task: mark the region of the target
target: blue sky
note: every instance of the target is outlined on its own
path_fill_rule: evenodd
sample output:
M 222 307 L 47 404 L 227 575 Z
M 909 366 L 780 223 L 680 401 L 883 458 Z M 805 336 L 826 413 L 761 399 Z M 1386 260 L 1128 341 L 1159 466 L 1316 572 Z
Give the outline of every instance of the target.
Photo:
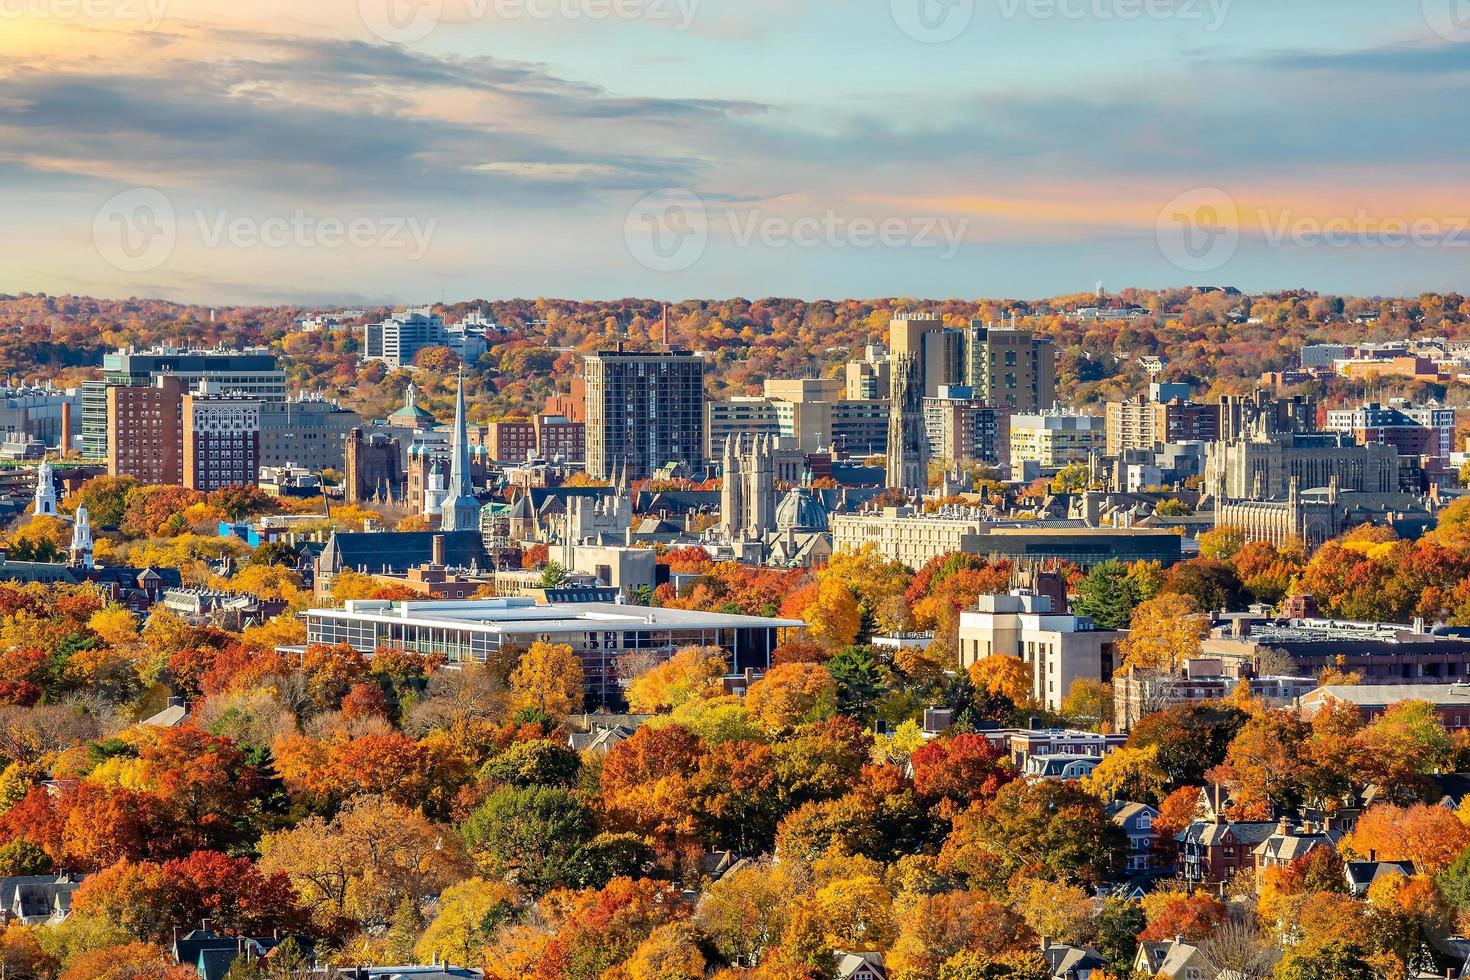
M 0 244 L 0 290 L 160 296 L 201 302 L 404 303 L 472 297 L 1041 296 L 1109 287 L 1211 283 L 1378 294 L 1465 288 L 1470 239 L 1466 169 L 1470 15 L 1454 20 L 1459 0 L 613 0 L 271 0 L 95 0 L 91 18 L 74 19 L 70 0 L 24 0 L 0 28 L 0 211 L 11 231 Z

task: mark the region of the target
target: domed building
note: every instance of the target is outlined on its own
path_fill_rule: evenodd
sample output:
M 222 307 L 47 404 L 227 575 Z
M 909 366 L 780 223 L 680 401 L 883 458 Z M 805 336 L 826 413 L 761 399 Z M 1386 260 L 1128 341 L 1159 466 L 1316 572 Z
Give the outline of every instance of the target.
M 826 509 L 805 487 L 797 486 L 788 491 L 776 508 L 775 517 L 775 526 L 780 533 L 789 530 L 799 532 L 824 532 L 829 530 L 829 516 Z

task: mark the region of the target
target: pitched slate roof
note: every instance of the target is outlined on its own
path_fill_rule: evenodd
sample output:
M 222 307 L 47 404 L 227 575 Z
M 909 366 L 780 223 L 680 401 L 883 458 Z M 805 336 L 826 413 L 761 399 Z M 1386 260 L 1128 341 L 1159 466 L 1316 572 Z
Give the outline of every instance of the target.
M 482 536 L 476 529 L 463 531 L 379 532 L 337 532 L 333 534 L 323 555 L 327 567 L 335 571 L 366 569 L 368 573 L 399 572 L 432 561 L 434 537 L 444 537 L 445 563 L 451 566 L 467 567 L 474 563 L 485 568 L 486 560 Z
M 1176 841 L 1204 846 L 1214 846 L 1226 843 L 1226 836 L 1233 836 L 1233 843 L 1253 847 L 1268 838 L 1279 827 L 1275 821 L 1255 822 L 1206 821 L 1197 819 L 1176 837 Z

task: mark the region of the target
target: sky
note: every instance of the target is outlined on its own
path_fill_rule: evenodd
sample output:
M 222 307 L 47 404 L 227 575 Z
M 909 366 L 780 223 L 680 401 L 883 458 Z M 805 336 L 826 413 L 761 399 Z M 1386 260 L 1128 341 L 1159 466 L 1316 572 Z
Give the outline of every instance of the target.
M 1470 0 L 0 0 L 0 291 L 155 297 L 211 304 L 404 305 L 477 298 L 1042 297 L 1106 288 L 1217 285 L 1381 296 L 1467 288 L 1470 254 Z

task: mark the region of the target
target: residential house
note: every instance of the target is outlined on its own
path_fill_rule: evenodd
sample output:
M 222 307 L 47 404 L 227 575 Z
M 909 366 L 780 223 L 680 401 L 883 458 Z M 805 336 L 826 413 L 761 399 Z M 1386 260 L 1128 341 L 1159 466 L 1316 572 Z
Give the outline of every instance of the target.
M 1335 851 L 1338 842 L 1344 835 L 1344 830 L 1329 817 L 1321 826 L 1309 823 L 1297 827 L 1289 817 L 1282 817 L 1273 833 L 1259 844 L 1254 851 L 1257 869 L 1287 866 L 1317 849 L 1324 848 Z
M 1349 861 L 1344 864 L 1344 873 L 1349 893 L 1355 897 L 1364 897 L 1374 883 L 1382 878 L 1400 875 L 1411 878 L 1415 871 L 1412 862 L 1404 861 L 1379 861 L 1371 859 L 1367 861 Z
M 64 873 L 52 875 L 19 876 L 0 878 L 0 923 L 17 922 L 23 925 L 44 925 L 55 924 L 65 919 L 70 913 L 72 895 L 81 883 L 82 877 Z
M 1088 980 L 1094 971 L 1103 971 L 1106 966 L 1106 961 L 1099 951 L 1089 946 L 1075 946 L 1053 942 L 1043 937 L 1041 953 L 1046 962 L 1054 980 Z
M 1198 945 L 1177 937 L 1170 941 L 1140 942 L 1134 962 L 1134 973 L 1167 980 L 1210 980 L 1216 976 L 1216 971 L 1210 967 Z
M 835 977 L 839 980 L 888 980 L 888 975 L 881 952 L 870 952 L 846 953 L 838 951 Z
M 1067 780 L 1077 780 L 1089 776 L 1102 760 L 1100 756 L 1081 756 L 1069 754 L 1051 754 L 1049 755 L 1033 755 L 1027 758 L 1024 769 L 1026 775 L 1037 776 Z
M 1148 804 L 1124 801 L 1116 801 L 1107 807 L 1111 821 L 1128 837 L 1129 846 L 1125 872 L 1130 875 L 1154 870 L 1158 861 L 1159 834 L 1154 825 L 1159 815 L 1158 809 Z
M 1279 825 L 1274 821 L 1233 821 L 1227 818 L 1228 794 L 1223 786 L 1213 785 L 1201 790 L 1200 803 L 1202 818 L 1194 821 L 1175 838 L 1179 845 L 1179 874 L 1186 882 L 1196 885 L 1219 886 L 1228 880 L 1235 872 L 1255 866 L 1254 849 L 1275 832 Z

